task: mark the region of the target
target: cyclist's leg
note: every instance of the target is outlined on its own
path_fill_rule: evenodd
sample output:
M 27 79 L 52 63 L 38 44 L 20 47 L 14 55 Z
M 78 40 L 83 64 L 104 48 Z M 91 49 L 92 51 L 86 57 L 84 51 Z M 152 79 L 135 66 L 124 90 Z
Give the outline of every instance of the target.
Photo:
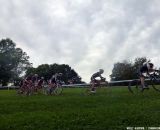
M 57 83 L 55 84 L 54 93 L 56 95 L 60 95 L 62 93 L 63 89 L 61 84 Z
M 54 84 L 53 82 L 49 84 L 49 94 L 51 95 L 54 90 L 56 86 L 55 83 Z
M 23 93 L 27 92 L 26 91 L 26 84 L 23 84 L 21 87 L 22 94 Z
M 145 77 L 143 72 L 139 72 L 139 76 L 142 89 L 145 88 Z
M 34 85 L 31 80 L 30 82 L 29 80 L 29 84 L 27 86 L 28 92 L 27 90 L 27 95 L 31 95 L 33 93 L 34 89 Z
M 25 94 L 28 95 L 29 95 L 30 91 L 30 85 L 28 83 L 25 87 Z
M 52 85 L 53 84 L 49 83 L 48 92 L 49 95 L 51 95 L 52 91 Z
M 95 92 L 96 90 L 96 79 L 92 79 L 91 82 L 91 92 Z
M 23 88 L 23 89 L 24 92 L 22 93 L 27 94 L 28 90 L 28 83 L 24 83 Z
M 141 85 L 143 89 L 145 86 L 144 80 L 145 80 L 143 76 L 141 76 L 140 79 Z
M 147 88 L 148 90 L 148 87 L 145 83 L 145 77 L 143 73 L 141 73 L 140 76 L 140 80 L 142 89 L 146 89 Z
M 25 93 L 26 91 L 26 86 L 27 84 L 24 80 L 21 87 L 20 85 L 20 89 L 21 93 Z
M 38 92 L 38 83 L 36 83 L 38 82 L 34 83 L 34 92 Z
M 22 94 L 23 92 L 23 86 L 24 85 L 20 86 L 17 92 L 18 94 Z

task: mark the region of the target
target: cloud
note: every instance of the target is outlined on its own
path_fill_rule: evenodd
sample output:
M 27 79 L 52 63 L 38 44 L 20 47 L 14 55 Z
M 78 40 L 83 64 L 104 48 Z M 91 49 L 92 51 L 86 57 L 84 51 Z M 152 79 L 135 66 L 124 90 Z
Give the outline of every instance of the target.
M 1 6 L 0 11 L 1 20 L 0 18 L 0 38 L 8 37 L 17 43 L 17 46 L 21 47 L 30 57 L 31 62 L 36 66 L 45 63 L 66 63 L 73 67 L 85 81 L 89 81 L 91 75 L 100 68 L 104 68 L 106 77 L 111 74 L 111 71 L 115 62 L 124 60 L 125 59 L 133 59 L 136 57 L 146 56 L 154 61 L 154 63 L 158 65 L 159 58 L 160 40 L 159 36 L 160 34 L 160 8 L 159 10 L 160 0 L 120 0 L 100 0 L 68 0 L 70 1 L 62 0 L 47 0 L 43 1 L 35 0 L 16 0 L 12 1 L 8 0 L 1 0 L 0 3 Z

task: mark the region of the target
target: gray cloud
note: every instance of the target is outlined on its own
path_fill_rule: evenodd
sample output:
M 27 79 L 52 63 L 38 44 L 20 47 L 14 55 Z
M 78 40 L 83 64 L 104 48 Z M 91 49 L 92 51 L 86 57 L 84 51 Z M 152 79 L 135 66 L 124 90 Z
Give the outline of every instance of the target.
M 90 75 L 100 68 L 104 68 L 106 78 L 110 74 L 114 63 L 126 59 L 132 59 L 136 57 L 145 56 L 152 59 L 153 62 L 158 65 L 158 61 L 160 60 L 159 54 L 160 44 L 160 2 L 159 0 L 113 0 L 75 0 L 47 0 L 43 1 L 35 0 L 1 0 L 0 3 L 1 6 L 0 11 L 0 38 L 9 37 L 14 40 L 20 48 L 21 47 L 30 56 L 34 66 L 45 63 L 65 63 L 71 65 L 80 75 L 84 80 L 89 81 Z

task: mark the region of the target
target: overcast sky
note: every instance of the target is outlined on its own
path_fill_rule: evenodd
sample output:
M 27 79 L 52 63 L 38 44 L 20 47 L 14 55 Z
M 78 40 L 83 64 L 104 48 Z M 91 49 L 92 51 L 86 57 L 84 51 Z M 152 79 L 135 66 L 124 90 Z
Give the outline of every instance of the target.
M 111 73 L 113 66 L 115 62 L 129 59 L 132 60 L 136 57 L 140 57 L 145 56 L 149 58 L 158 66 L 160 59 L 160 52 L 159 54 L 160 46 L 160 0 L 0 0 L 0 38 L 10 38 L 30 56 L 30 60 L 36 68 L 38 65 L 47 63 L 50 64 L 55 63 L 64 64 L 62 63 L 69 64 L 81 76 L 84 81 L 89 81 L 91 75 L 101 67 L 105 70 L 104 76 L 108 78 Z

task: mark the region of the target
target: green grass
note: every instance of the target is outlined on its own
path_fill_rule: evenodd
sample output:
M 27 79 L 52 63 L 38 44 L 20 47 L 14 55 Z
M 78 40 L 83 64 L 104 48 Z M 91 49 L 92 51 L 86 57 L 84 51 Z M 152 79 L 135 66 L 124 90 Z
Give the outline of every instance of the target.
M 114 87 L 112 88 L 108 88 L 104 90 L 98 91 L 96 95 L 86 96 L 82 94 L 82 89 L 78 88 L 68 89 L 64 89 L 63 94 L 58 96 L 35 95 L 27 97 L 17 95 L 14 90 L 0 90 L 0 129 L 5 130 L 48 130 L 103 130 L 110 129 L 108 130 L 126 129 L 126 127 L 132 126 L 155 127 L 160 126 L 160 93 L 156 92 L 151 89 L 140 94 L 133 95 L 129 93 L 126 87 Z

